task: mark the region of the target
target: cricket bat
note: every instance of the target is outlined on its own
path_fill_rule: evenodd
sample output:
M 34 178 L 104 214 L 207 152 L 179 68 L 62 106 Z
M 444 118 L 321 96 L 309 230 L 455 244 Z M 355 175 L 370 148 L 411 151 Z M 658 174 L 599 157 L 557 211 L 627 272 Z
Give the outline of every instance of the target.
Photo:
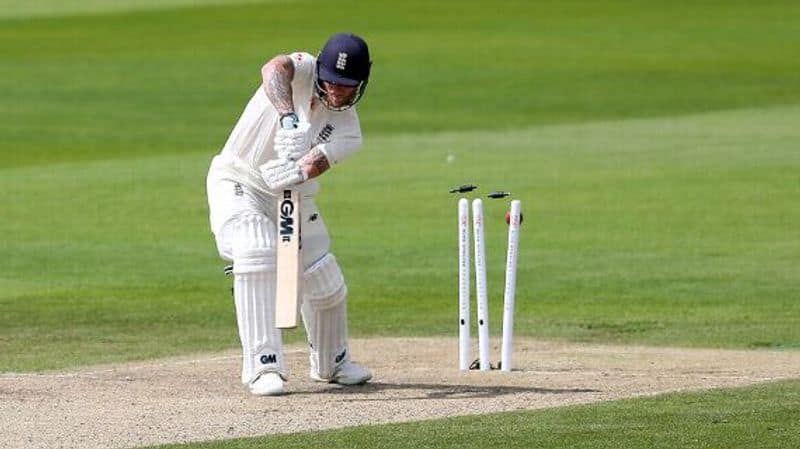
M 275 319 L 277 328 L 284 329 L 297 327 L 298 315 L 300 307 L 302 260 L 300 201 L 300 194 L 295 190 L 285 188 L 278 199 L 277 228 L 278 245 L 277 250 L 276 305 L 276 314 Z

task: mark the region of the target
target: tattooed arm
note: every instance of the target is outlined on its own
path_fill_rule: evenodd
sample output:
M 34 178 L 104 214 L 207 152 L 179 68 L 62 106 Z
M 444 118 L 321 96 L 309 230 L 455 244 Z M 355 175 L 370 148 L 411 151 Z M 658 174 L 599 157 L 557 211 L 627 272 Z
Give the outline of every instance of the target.
M 318 148 L 312 148 L 308 153 L 301 157 L 297 164 L 307 173 L 309 179 L 314 178 L 320 175 L 330 168 L 330 164 L 324 153 Z
M 267 96 L 276 109 L 279 115 L 283 115 L 295 111 L 293 103 L 291 82 L 294 78 L 295 68 L 291 58 L 287 55 L 278 55 L 269 61 L 262 69 L 263 86 Z

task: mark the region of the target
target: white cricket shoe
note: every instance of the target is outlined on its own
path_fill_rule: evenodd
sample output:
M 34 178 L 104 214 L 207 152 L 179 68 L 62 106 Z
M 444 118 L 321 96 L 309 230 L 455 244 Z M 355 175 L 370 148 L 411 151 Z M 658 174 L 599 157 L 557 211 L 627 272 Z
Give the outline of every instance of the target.
M 274 372 L 266 372 L 263 373 L 249 384 L 250 392 L 255 395 L 262 396 L 275 396 L 287 394 L 287 389 L 285 388 L 284 381 L 278 373 Z
M 355 385 L 364 384 L 372 378 L 372 373 L 366 368 L 356 363 L 350 361 L 346 361 L 341 365 L 339 367 L 329 379 L 321 378 L 312 368 L 310 376 L 314 381 L 333 383 L 344 385 Z

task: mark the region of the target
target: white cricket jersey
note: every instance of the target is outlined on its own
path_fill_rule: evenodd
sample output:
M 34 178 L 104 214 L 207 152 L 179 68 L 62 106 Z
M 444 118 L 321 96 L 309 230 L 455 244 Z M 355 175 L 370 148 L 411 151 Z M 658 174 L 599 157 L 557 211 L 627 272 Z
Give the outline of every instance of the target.
M 262 180 L 259 170 L 260 166 L 277 157 L 274 151 L 274 137 L 279 125 L 278 113 L 266 95 L 263 85 L 260 86 L 250 100 L 219 155 L 214 158 L 211 169 L 221 171 L 228 177 L 266 192 L 270 192 Z M 331 166 L 340 162 L 361 146 L 362 138 L 359 122 L 355 107 L 342 111 L 331 111 L 319 102 L 312 111 L 311 104 L 313 99 L 316 74 L 316 59 L 308 53 L 297 52 L 289 55 L 294 65 L 295 71 L 292 83 L 293 101 L 296 113 L 301 121 L 308 121 L 311 126 L 310 131 L 314 137 L 312 147 L 320 149 L 326 156 Z

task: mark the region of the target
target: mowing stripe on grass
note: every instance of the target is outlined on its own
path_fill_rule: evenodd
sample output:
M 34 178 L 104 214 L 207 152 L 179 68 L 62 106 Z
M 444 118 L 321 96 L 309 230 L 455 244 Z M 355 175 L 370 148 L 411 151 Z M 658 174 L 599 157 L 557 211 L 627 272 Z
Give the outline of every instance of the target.
M 30 19 L 48 17 L 105 14 L 115 14 L 136 11 L 155 10 L 181 8 L 191 8 L 199 6 L 237 5 L 263 3 L 294 3 L 298 1 L 288 0 L 117 0 L 111 1 L 105 0 L 0 0 L 0 19 Z

